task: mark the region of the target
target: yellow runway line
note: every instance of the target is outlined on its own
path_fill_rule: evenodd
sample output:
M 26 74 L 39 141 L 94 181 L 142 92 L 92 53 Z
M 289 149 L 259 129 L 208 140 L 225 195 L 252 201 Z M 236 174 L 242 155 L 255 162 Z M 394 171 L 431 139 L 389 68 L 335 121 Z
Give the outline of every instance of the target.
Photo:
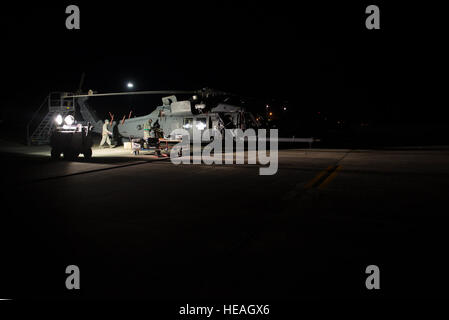
M 333 166 L 329 166 L 328 168 L 324 170 L 319 173 L 311 180 L 304 186 L 304 189 L 308 189 L 310 188 L 316 183 L 326 174 L 331 170 L 332 170 Z
M 324 189 L 336 176 L 339 170 L 340 171 L 342 167 L 342 166 L 339 165 L 323 182 L 317 187 L 320 189 Z

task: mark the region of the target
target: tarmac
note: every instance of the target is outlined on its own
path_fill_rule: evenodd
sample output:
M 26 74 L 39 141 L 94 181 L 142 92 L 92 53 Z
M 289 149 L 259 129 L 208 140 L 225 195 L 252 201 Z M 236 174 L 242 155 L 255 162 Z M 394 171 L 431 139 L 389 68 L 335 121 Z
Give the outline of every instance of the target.
M 5 248 L 3 253 L 1 298 L 145 298 L 160 300 L 204 299 L 209 300 L 238 299 L 286 300 L 332 298 L 410 298 L 447 297 L 446 257 L 448 238 L 446 230 L 447 203 L 449 187 L 449 150 L 441 148 L 406 150 L 294 149 L 279 150 L 279 168 L 275 175 L 259 176 L 259 165 L 237 165 L 173 164 L 170 159 L 141 154 L 136 156 L 121 147 L 110 149 L 94 149 L 91 162 L 80 157 L 77 161 L 51 161 L 48 147 L 28 147 L 4 144 L 0 151 L 2 166 L 2 242 Z M 71 264 L 80 266 L 82 289 L 76 292 L 65 289 L 65 267 Z M 369 264 L 380 268 L 381 290 L 368 290 L 365 285 Z M 34 276 L 30 286 L 30 271 Z

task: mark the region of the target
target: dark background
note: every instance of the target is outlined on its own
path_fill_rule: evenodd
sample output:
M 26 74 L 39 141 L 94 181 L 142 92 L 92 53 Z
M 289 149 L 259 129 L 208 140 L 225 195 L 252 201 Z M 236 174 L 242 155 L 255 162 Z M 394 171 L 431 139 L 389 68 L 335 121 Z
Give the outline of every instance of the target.
M 264 112 L 267 102 L 272 108 L 276 124 L 284 135 L 327 137 L 327 141 L 343 145 L 347 140 L 379 144 L 388 144 L 394 135 L 398 144 L 446 144 L 447 108 L 445 102 L 445 32 L 442 7 L 426 4 L 373 2 L 380 7 L 381 30 L 365 29 L 365 9 L 371 2 L 327 3 L 322 1 L 306 3 L 243 1 L 188 1 L 147 1 L 119 3 L 110 2 L 64 1 L 57 4 L 41 1 L 28 4 L 3 5 L 1 12 L 2 65 L 1 127 L 10 135 L 23 137 L 25 124 L 50 91 L 77 91 L 82 72 L 87 73 L 82 89 L 103 92 L 125 91 L 127 81 L 133 81 L 136 90 L 187 90 L 208 87 L 256 98 L 249 108 L 256 112 Z M 160 104 L 160 97 L 130 96 L 91 99 L 91 104 L 101 118 L 110 111 L 120 118 L 132 109 L 135 115 L 147 114 Z M 65 29 L 65 7 L 70 4 L 78 4 L 81 14 L 81 30 Z
M 25 142 L 25 125 L 50 91 L 77 91 L 82 72 L 87 73 L 82 90 L 92 89 L 101 93 L 126 90 L 126 82 L 133 81 L 136 90 L 185 90 L 209 87 L 256 98 L 249 107 L 255 112 L 265 112 L 265 104 L 270 104 L 275 115 L 272 125 L 281 126 L 282 135 L 316 136 L 322 138 L 324 146 L 365 146 L 447 144 L 446 61 L 446 29 L 443 7 L 431 4 L 368 2 L 335 3 L 245 2 L 150 1 L 134 2 L 61 2 L 57 4 L 41 1 L 30 3 L 2 4 L 0 11 L 2 64 L 1 117 L 1 140 L 7 138 Z M 146 273 L 152 261 L 137 266 L 127 255 L 140 257 L 145 251 L 128 251 L 125 246 L 144 233 L 146 242 L 153 234 L 143 229 L 135 234 L 102 234 L 103 218 L 110 212 L 102 207 L 100 187 L 108 181 L 101 178 L 72 184 L 63 180 L 51 185 L 50 190 L 32 184 L 22 187 L 11 186 L 10 181 L 17 176 L 27 176 L 27 170 L 43 171 L 48 158 L 28 159 L 2 156 L 4 172 L 2 203 L 6 203 L 0 226 L 4 249 L 2 267 L 8 270 L 3 275 L 13 274 L 8 283 L 18 297 L 54 295 L 53 288 L 63 291 L 59 266 L 82 260 L 89 273 L 83 278 L 97 284 L 103 294 L 113 296 L 96 277 L 106 269 L 104 282 L 120 281 L 123 295 L 157 294 L 143 284 L 135 290 L 135 277 Z M 386 283 L 396 274 L 401 274 L 400 279 L 394 279 L 399 291 L 409 298 L 417 291 L 434 296 L 446 292 L 443 261 L 446 223 L 442 220 L 445 190 L 443 162 L 438 156 L 424 162 L 418 170 L 431 171 L 434 165 L 443 172 L 424 174 L 411 171 L 394 175 L 387 171 L 373 175 L 373 180 L 389 175 L 406 185 L 424 184 L 416 190 L 428 190 L 427 194 L 407 193 L 407 188 L 382 195 L 382 185 L 375 190 L 372 204 L 361 197 L 355 203 L 363 205 L 361 212 L 354 210 L 346 221 L 336 227 L 330 219 L 323 229 L 314 221 L 335 214 L 324 205 L 320 212 L 311 211 L 311 221 L 298 219 L 288 230 L 293 234 L 297 225 L 304 234 L 324 235 L 310 250 L 309 256 L 319 258 L 308 262 L 316 274 L 320 272 L 320 262 L 328 258 L 319 248 L 340 254 L 341 248 L 361 254 L 369 247 L 391 267 Z M 211 219 L 195 225 L 191 233 L 203 234 L 202 226 L 212 222 L 211 236 L 217 230 L 232 238 L 235 231 L 273 227 L 259 216 L 259 210 L 270 215 L 279 209 L 278 197 L 264 198 L 256 207 L 243 203 L 237 210 L 224 200 L 212 209 L 230 210 L 236 219 Z M 101 117 L 106 117 L 109 111 L 120 117 L 132 108 L 137 116 L 149 113 L 160 103 L 160 97 L 137 96 L 111 99 L 90 99 L 90 103 Z M 118 211 L 130 201 L 136 209 L 122 210 L 125 231 L 126 223 L 143 214 L 134 194 L 135 187 L 145 194 L 148 182 L 140 178 L 130 189 L 112 183 L 108 186 L 125 191 L 110 207 Z M 318 292 L 331 278 L 335 296 L 340 294 L 337 289 L 344 288 L 352 295 L 351 288 L 359 279 L 347 282 L 347 277 L 335 277 L 343 270 L 330 270 L 317 285 L 311 277 L 307 283 Z M 374 228 L 383 222 L 399 227 L 379 240 L 358 225 L 364 217 L 373 218 L 368 224 Z M 381 30 L 365 30 L 365 7 L 377 3 L 381 12 Z M 81 11 L 81 30 L 67 30 L 65 9 L 68 4 L 78 4 Z M 195 286 L 195 278 L 180 279 L 186 272 L 177 273 L 175 262 L 169 269 L 155 269 L 163 275 L 171 272 L 170 282 L 184 281 L 191 284 L 185 290 Z M 226 276 L 217 276 L 216 270 L 226 270 L 227 264 L 202 274 L 203 268 L 192 270 L 199 276 L 210 276 L 211 285 L 226 283 Z M 81 244 L 63 241 L 69 237 L 83 238 L 83 234 L 69 234 L 78 227 L 95 233 L 94 239 L 85 238 Z M 258 187 L 267 193 L 277 185 L 250 179 L 253 183 L 247 194 L 255 196 Z M 330 230 L 357 230 L 360 239 L 370 239 L 368 243 L 355 240 L 350 232 L 338 240 Z M 95 249 L 108 242 L 104 237 L 119 242 L 119 250 L 98 253 Z M 78 216 L 78 205 L 88 203 L 98 192 L 98 200 L 84 216 Z M 357 257 L 347 256 L 349 268 L 342 275 L 358 275 Z M 185 202 L 192 206 L 203 203 L 193 191 L 185 194 Z M 252 273 L 252 256 L 246 256 L 241 264 L 245 272 Z M 294 272 L 294 266 L 287 272 L 274 260 L 279 275 L 286 278 Z M 227 180 L 228 192 L 234 191 L 239 180 L 232 176 Z M 213 186 L 213 176 L 198 174 L 197 186 L 204 180 Z M 403 283 L 414 286 L 414 274 L 425 274 L 410 292 Z M 160 250 L 174 261 L 180 261 L 171 255 L 169 243 Z M 123 223 L 107 217 L 105 221 L 111 225 Z M 356 181 L 347 190 L 363 189 Z M 392 165 L 404 166 L 408 161 L 393 161 Z M 71 196 L 72 192 L 82 196 L 82 202 Z M 285 176 L 285 182 L 291 183 L 295 177 Z M 254 215 L 240 214 L 250 208 Z M 72 162 L 62 162 L 62 166 L 72 167 Z M 65 205 L 71 214 L 59 211 Z M 183 236 L 182 230 L 172 242 Z M 94 247 L 90 240 L 100 241 Z

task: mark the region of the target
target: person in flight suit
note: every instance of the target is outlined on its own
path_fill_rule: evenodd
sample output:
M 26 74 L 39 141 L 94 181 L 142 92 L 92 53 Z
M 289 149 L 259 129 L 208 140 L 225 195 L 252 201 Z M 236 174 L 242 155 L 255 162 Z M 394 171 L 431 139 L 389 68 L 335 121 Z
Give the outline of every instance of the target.
M 101 149 L 106 142 L 108 144 L 110 148 L 112 148 L 111 141 L 109 136 L 112 135 L 112 132 L 108 130 L 109 119 L 108 121 L 106 118 L 102 131 L 102 139 L 99 146 Z

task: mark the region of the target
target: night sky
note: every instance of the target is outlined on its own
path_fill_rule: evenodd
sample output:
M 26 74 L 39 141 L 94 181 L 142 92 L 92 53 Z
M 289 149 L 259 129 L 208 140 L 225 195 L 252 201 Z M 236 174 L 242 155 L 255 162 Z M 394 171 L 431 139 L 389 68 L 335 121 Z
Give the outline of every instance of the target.
M 2 120 L 15 118 L 21 123 L 25 123 L 49 91 L 77 91 L 82 72 L 86 73 L 83 90 L 92 89 L 99 92 L 124 91 L 127 81 L 133 81 L 136 90 L 185 90 L 209 87 L 257 98 L 261 108 L 268 102 L 275 106 L 288 105 L 290 115 L 309 115 L 322 111 L 349 120 L 383 122 L 446 122 L 445 81 L 445 44 L 447 40 L 441 8 L 407 3 L 395 6 L 381 2 L 342 4 L 320 2 L 313 5 L 300 2 L 296 5 L 278 1 L 268 4 L 257 1 L 204 1 L 162 1 L 116 2 L 60 1 L 57 5 L 38 1 L 31 4 L 2 5 L 1 16 L 3 81 L 1 101 Z M 111 111 L 120 117 L 132 107 L 137 115 L 149 113 L 160 101 L 160 97 L 118 98 L 90 101 L 101 117 Z M 368 4 L 378 4 L 381 14 L 381 30 L 366 30 L 364 10 Z M 65 29 L 65 6 L 77 3 L 81 12 L 81 30 Z

